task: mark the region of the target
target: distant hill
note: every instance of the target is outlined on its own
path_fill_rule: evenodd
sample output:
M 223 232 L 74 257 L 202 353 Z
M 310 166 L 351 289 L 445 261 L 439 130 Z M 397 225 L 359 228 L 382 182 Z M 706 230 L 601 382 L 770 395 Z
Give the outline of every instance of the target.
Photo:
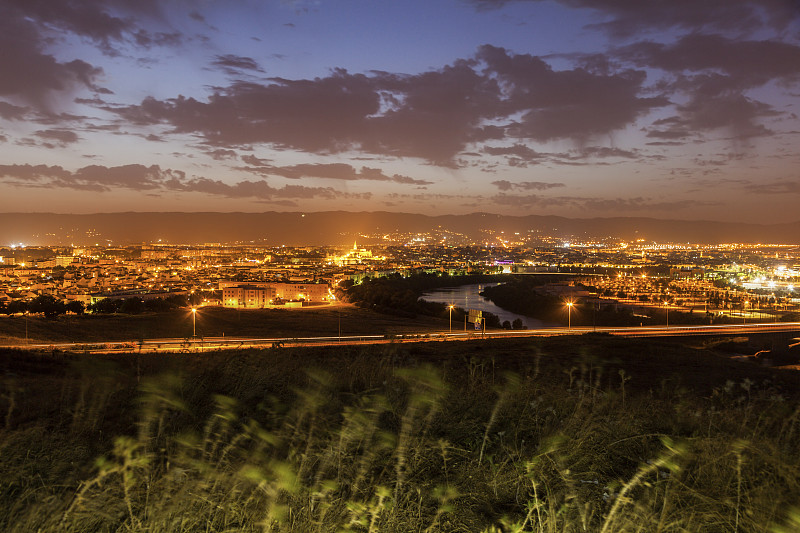
M 399 232 L 414 233 L 442 229 L 467 235 L 479 243 L 502 231 L 507 234 L 535 232 L 563 238 L 590 237 L 642 238 L 648 241 L 707 243 L 733 242 L 800 243 L 800 222 L 767 225 L 708 221 L 663 220 L 639 217 L 592 218 L 587 219 L 532 215 L 526 216 L 510 216 L 482 213 L 455 215 L 429 216 L 409 213 L 328 211 L 304 213 L 295 212 L 233 213 L 205 212 L 183 213 L 173 212 L 151 213 L 134 212 L 89 214 L 15 213 L 0 214 L 0 246 L 21 242 L 27 245 L 85 244 L 124 244 L 159 241 L 182 244 L 252 242 L 270 245 L 340 245 L 350 243 L 355 239 L 362 243 L 377 242 L 359 236 Z

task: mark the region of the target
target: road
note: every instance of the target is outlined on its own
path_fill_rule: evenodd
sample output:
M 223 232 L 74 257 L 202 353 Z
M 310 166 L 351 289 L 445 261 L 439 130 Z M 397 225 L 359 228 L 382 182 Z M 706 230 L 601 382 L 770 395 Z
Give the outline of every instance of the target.
M 738 336 L 762 333 L 792 333 L 800 335 L 800 322 L 786 323 L 657 327 L 597 327 L 549 328 L 530 330 L 502 330 L 482 332 L 451 332 L 409 334 L 393 336 L 387 335 L 265 338 L 243 337 L 168 338 L 137 341 L 117 341 L 74 343 L 34 343 L 26 345 L 4 345 L 0 348 L 81 352 L 89 354 L 135 352 L 147 353 L 162 352 L 197 352 L 226 349 L 313 346 L 335 346 L 422 342 L 436 342 L 514 337 L 531 337 L 577 335 L 589 333 L 601 333 L 624 337 Z

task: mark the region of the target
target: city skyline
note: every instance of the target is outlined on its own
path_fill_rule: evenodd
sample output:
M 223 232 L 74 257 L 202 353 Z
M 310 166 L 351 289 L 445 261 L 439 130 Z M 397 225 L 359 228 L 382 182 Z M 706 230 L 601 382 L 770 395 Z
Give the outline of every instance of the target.
M 491 213 L 580 217 L 643 216 L 670 219 L 774 223 L 796 222 L 799 180 L 800 8 L 791 0 L 691 2 L 461 0 L 428 2 L 215 2 L 101 1 L 27 2 L 7 1 L 0 17 L 0 212 L 88 213 L 130 211 L 390 211 L 435 214 Z

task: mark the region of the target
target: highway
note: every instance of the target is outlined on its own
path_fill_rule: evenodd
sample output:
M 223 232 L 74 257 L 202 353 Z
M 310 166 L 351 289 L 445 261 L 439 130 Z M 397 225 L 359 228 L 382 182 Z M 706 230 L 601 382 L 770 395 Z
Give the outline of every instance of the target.
M 785 333 L 800 335 L 800 322 L 785 323 L 762 323 L 733 325 L 620 327 L 563 327 L 526 330 L 495 330 L 483 332 L 423 332 L 418 334 L 305 337 L 262 338 L 250 337 L 213 337 L 148 339 L 140 341 L 121 341 L 117 340 L 71 343 L 41 343 L 0 345 L 0 348 L 75 352 L 91 354 L 110 353 L 199 352 L 228 349 L 297 347 L 304 346 L 343 346 L 400 343 L 457 341 L 515 337 L 513 338 L 576 335 L 591 333 L 601 333 L 624 337 L 639 337 L 742 336 L 754 334 Z

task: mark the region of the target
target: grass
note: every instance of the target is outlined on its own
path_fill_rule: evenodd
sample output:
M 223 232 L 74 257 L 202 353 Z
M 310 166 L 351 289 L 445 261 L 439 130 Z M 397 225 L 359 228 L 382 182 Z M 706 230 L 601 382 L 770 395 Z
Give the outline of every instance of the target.
M 196 321 L 197 335 L 206 337 L 237 336 L 285 337 L 312 336 L 337 336 L 341 325 L 341 335 L 359 335 L 381 333 L 398 334 L 425 331 L 445 331 L 448 322 L 429 317 L 410 319 L 381 314 L 344 303 L 333 307 L 293 309 L 268 309 L 238 310 L 219 307 L 205 307 L 198 311 Z M 46 319 L 40 316 L 0 316 L 0 345 L 25 344 L 27 322 L 27 336 L 30 343 L 65 342 L 124 341 L 133 342 L 141 339 L 187 337 L 192 335 L 192 315 L 186 308 L 172 311 L 134 315 L 114 314 L 108 315 L 60 316 L 56 319 Z
M 5 351 L 0 357 L 2 371 L 0 450 L 0 529 L 4 531 L 397 531 L 563 532 L 795 531 L 799 523 L 800 470 L 798 380 L 794 373 L 731 362 L 703 350 L 665 343 L 587 336 L 571 339 L 503 340 L 368 347 L 254 350 L 192 355 L 86 356 Z

